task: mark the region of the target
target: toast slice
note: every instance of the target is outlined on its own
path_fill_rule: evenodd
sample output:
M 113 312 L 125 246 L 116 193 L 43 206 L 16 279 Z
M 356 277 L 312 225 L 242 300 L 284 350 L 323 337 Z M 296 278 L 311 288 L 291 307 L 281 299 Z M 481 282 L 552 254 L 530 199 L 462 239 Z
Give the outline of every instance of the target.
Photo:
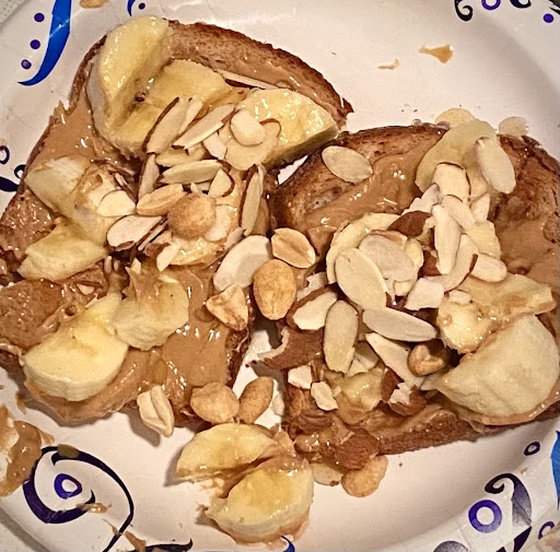
M 103 259 L 94 259 L 88 267 L 69 276 L 38 277 L 27 269 L 30 248 L 48 236 L 72 214 L 59 206 L 60 198 L 40 199 L 32 190 L 33 175 L 54 161 L 66 158 L 78 165 L 85 160 L 89 165 L 80 181 L 110 180 L 114 191 L 124 190 L 133 204 L 139 201 L 139 184 L 150 156 L 153 172 L 155 154 L 146 155 L 146 137 L 142 138 L 134 153 L 101 132 L 97 123 L 100 109 L 91 90 L 92 74 L 102 66 L 101 56 L 111 48 L 106 37 L 91 48 L 78 70 L 71 89 L 68 108 L 58 107 L 28 160 L 26 172 L 19 189 L 0 219 L 0 283 L 6 286 L 0 290 L 0 309 L 4 322 L 0 331 L 0 363 L 6 368 L 20 371 L 26 353 L 62 327 L 85 307 L 113 292 L 121 293 L 134 287 L 131 264 L 140 259 L 152 276 L 140 281 L 131 294 L 140 294 L 142 287 L 153 275 L 157 256 L 167 244 L 146 242 L 142 252 L 140 240 L 131 247 L 109 247 L 103 238 L 101 246 L 107 248 Z M 192 389 L 210 383 L 233 384 L 246 349 L 254 316 L 250 296 L 246 297 L 247 320 L 243 328 L 232 328 L 208 312 L 204 304 L 214 293 L 212 276 L 226 251 L 236 242 L 224 236 L 217 244 L 205 242 L 210 252 L 192 262 L 164 268 L 165 274 L 182 285 L 189 295 L 189 323 L 181 331 L 173 332 L 164 342 L 144 350 L 130 346 L 127 355 L 109 383 L 91 396 L 77 401 L 50 394 L 28 374 L 26 385 L 35 399 L 47 405 L 61 420 L 72 422 L 95 419 L 134 403 L 137 396 L 155 385 L 164 386 L 177 425 L 197 417 L 189 406 Z M 152 21 L 152 28 L 163 29 L 161 43 L 154 42 L 154 58 L 165 49 L 165 59 L 150 78 L 157 83 L 158 76 L 167 71 L 167 80 L 161 79 L 157 100 L 150 105 L 149 124 L 145 131 L 152 133 L 181 92 L 174 81 L 173 67 L 180 71 L 186 68 L 217 82 L 222 92 L 205 102 L 195 121 L 211 110 L 227 102 L 238 103 L 254 91 L 265 89 L 297 92 L 315 102 L 340 127 L 352 108 L 318 72 L 293 55 L 230 30 L 200 23 L 186 25 L 176 21 L 165 23 L 155 18 L 140 18 Z M 239 187 L 239 202 L 243 197 L 243 191 L 254 172 L 240 168 L 231 179 L 232 188 Z M 281 166 L 295 155 L 304 155 L 313 143 L 293 148 L 270 162 L 269 166 Z M 252 227 L 253 234 L 266 232 L 268 217 L 263 199 Z M 133 100 L 129 115 L 151 101 L 148 89 L 141 89 Z M 198 143 L 198 159 L 212 161 L 212 155 Z M 158 235 L 169 234 L 168 227 L 159 225 L 150 238 L 157 241 Z M 57 176 L 63 180 L 71 178 L 70 169 L 62 165 Z M 172 161 L 156 168 L 160 180 L 160 173 L 178 161 Z M 240 223 L 241 208 L 239 204 L 235 209 L 237 227 Z M 187 88 L 192 88 L 190 73 L 184 77 Z M 173 155 L 180 152 L 171 148 L 164 153 Z M 265 175 L 261 188 L 273 177 Z M 332 137 L 333 126 L 322 140 Z M 189 156 L 184 149 L 180 163 Z
M 343 472 L 362 468 L 372 453 L 395 454 L 465 439 L 473 440 L 534 419 L 547 419 L 559 414 L 558 383 L 554 384 L 545 409 L 540 410 L 538 416 L 514 416 L 494 423 L 491 417 L 477 416 L 467 408 L 459 407 L 432 387 L 420 392 L 408 385 L 408 396 L 399 398 L 395 393 L 403 379 L 383 363 L 382 378 L 377 382 L 380 395 L 375 408 L 356 407 L 360 392 L 367 393 L 366 387 L 345 393 L 335 387 L 340 378 L 334 377 L 333 393 L 338 404 L 315 399 L 309 389 L 311 382 L 322 381 L 327 370 L 323 348 L 325 341 L 324 330 L 302 331 L 294 322 L 294 311 L 323 292 L 319 288 L 326 285 L 325 258 L 334 236 L 340 235 L 340 228 L 372 212 L 399 215 L 422 193 L 415 184 L 419 165 L 424 157 L 446 135 L 447 127 L 423 124 L 415 126 L 378 128 L 342 135 L 331 144 L 358 151 L 371 164 L 372 176 L 354 184 L 337 177 L 327 167 L 320 151 L 312 154 L 294 174 L 278 188 L 271 200 L 271 215 L 274 227 L 291 227 L 305 234 L 321 257 L 313 270 L 320 275 L 307 280 L 323 283 L 308 286 L 282 323 L 282 346 L 263 358 L 265 364 L 274 369 L 288 370 L 304 365 L 312 367 L 304 382 L 299 375 L 288 384 L 289 406 L 286 424 L 299 452 L 314 462 L 330 464 Z M 559 164 L 529 137 L 500 136 L 499 140 L 513 167 L 517 184 L 510 194 L 492 193 L 489 215 L 501 244 L 501 256 L 510 272 L 516 272 L 549 286 L 554 300 L 539 318 L 557 341 L 558 333 L 558 206 Z M 397 223 L 388 230 L 407 232 L 421 240 L 433 230 L 423 230 L 423 224 L 430 215 L 426 213 L 420 217 L 419 230 Z M 413 313 L 419 319 L 435 322 L 434 309 L 425 308 Z M 388 305 L 405 312 L 404 299 L 397 297 Z M 424 276 L 436 274 L 422 260 Z M 451 351 L 452 366 L 459 362 L 458 351 Z M 340 289 L 332 284 L 329 288 L 342 297 Z M 359 335 L 363 336 L 370 329 L 361 327 Z M 364 310 L 351 301 L 360 314 Z

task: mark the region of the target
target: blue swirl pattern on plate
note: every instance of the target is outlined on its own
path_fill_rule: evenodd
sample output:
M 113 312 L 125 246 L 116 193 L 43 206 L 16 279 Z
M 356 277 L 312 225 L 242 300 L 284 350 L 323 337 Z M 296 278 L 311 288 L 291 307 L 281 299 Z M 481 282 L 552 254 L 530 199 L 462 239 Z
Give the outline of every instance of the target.
M 458 17 L 463 21 L 468 22 L 473 18 L 474 10 L 472 4 L 464 3 L 468 0 L 454 0 L 455 11 Z M 488 11 L 495 11 L 503 5 L 502 0 L 481 0 L 481 7 Z M 523 9 L 532 7 L 532 0 L 509 0 L 509 2 L 514 8 Z M 550 5 L 549 9 L 560 16 L 560 0 L 549 0 Z M 542 18 L 545 23 L 552 23 L 555 18 L 553 14 L 554 13 L 546 12 Z

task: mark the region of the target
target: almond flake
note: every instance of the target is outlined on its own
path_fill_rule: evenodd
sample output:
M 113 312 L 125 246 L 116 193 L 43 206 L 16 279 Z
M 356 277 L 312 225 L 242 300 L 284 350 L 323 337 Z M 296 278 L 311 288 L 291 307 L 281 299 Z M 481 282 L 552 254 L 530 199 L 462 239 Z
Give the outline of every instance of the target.
M 149 133 L 147 138 L 145 150 L 148 153 L 161 153 L 168 150 L 177 137 L 183 133 L 195 117 L 202 106 L 202 102 L 194 100 L 192 101 L 185 97 L 178 97 L 173 100 L 165 109 L 161 114 Z M 199 106 L 194 115 L 193 103 Z
M 156 385 L 150 389 L 140 394 L 136 400 L 138 406 L 141 419 L 146 426 L 165 437 L 170 437 L 174 429 L 174 413 L 170 402 L 161 385 Z
M 158 255 L 156 259 L 156 266 L 159 272 L 162 272 L 168 267 L 179 252 L 181 247 L 179 242 L 173 241 L 165 247 Z
M 470 275 L 474 277 L 487 282 L 499 282 L 505 279 L 507 275 L 507 266 L 498 258 L 486 254 L 480 253 Z
M 222 167 L 221 163 L 216 160 L 203 160 L 172 167 L 163 172 L 161 181 L 167 184 L 181 183 L 179 184 L 196 183 L 212 180 L 216 174 Z
M 170 184 L 157 189 L 150 193 L 143 196 L 139 201 L 136 207 L 136 212 L 141 215 L 148 216 L 166 215 L 173 205 L 183 197 L 185 193 L 181 184 Z
M 138 197 L 140 199 L 145 195 L 154 191 L 156 182 L 160 175 L 159 168 L 156 161 L 156 156 L 152 154 L 147 157 L 142 168 L 139 182 Z
M 374 173 L 371 164 L 363 155 L 356 151 L 346 147 L 338 146 L 328 146 L 322 151 L 321 156 L 323 161 L 330 172 L 339 178 L 347 182 L 354 183 L 358 183 L 368 178 Z
M 170 167 L 202 160 L 208 154 L 204 147 L 197 148 L 191 155 L 182 149 L 170 149 L 156 156 L 156 160 L 157 164 L 164 167 Z
M 224 104 L 215 108 L 188 128 L 185 133 L 174 142 L 175 146 L 182 147 L 186 149 L 200 143 L 222 127 L 226 118 L 234 111 L 234 104 Z
M 338 405 L 328 384 L 324 382 L 316 382 L 311 385 L 311 395 L 316 403 L 318 408 L 324 411 L 329 411 L 337 409 Z
M 457 253 L 461 236 L 461 227 L 450 214 L 446 209 L 439 205 L 433 207 L 433 215 L 435 219 L 434 238 L 434 243 L 438 256 L 437 267 L 442 275 L 449 274 L 455 265 Z
M 271 120 L 262 124 L 265 132 L 265 138 L 261 144 L 253 146 L 245 146 L 232 137 L 227 143 L 227 151 L 225 159 L 231 166 L 240 171 L 246 171 L 252 166 L 264 163 L 273 151 L 278 142 L 281 131 L 281 126 L 279 121 Z
M 507 135 L 514 136 L 520 138 L 528 133 L 528 124 L 526 119 L 522 117 L 515 116 L 511 116 L 506 118 L 500 122 L 498 126 L 498 130 L 499 134 L 503 135 Z
M 234 185 L 233 179 L 231 177 L 226 171 L 220 168 L 217 172 L 212 181 L 209 188 L 208 193 L 208 197 L 219 198 L 224 197 L 233 191 Z
M 439 185 L 440 197 L 443 198 L 449 194 L 458 198 L 462 201 L 467 201 L 470 194 L 470 186 L 467 177 L 466 171 L 462 168 L 456 165 L 448 163 L 441 163 L 436 166 L 432 179 L 433 183 Z
M 426 190 L 421 197 L 415 198 L 407 209 L 403 211 L 403 215 L 410 212 L 419 211 L 429 213 L 431 213 L 434 205 L 438 203 L 440 199 L 440 192 L 438 184 L 431 184 Z
M 410 211 L 400 216 L 389 228 L 389 230 L 398 232 L 409 238 L 415 238 L 421 235 L 425 230 L 425 223 L 431 216 L 431 207 L 429 212 L 419 211 Z
M 122 218 L 112 225 L 108 232 L 107 237 L 108 244 L 112 247 L 122 249 L 127 249 L 140 242 L 148 233 L 155 226 L 161 221 L 161 217 L 145 217 L 137 215 L 129 215 Z
M 501 257 L 501 246 L 495 231 L 495 227 L 493 223 L 489 221 L 483 221 L 485 222 L 477 223 L 466 232 L 469 237 L 474 241 L 480 252 L 486 254 L 499 258 Z
M 254 273 L 266 262 L 272 258 L 271 248 L 269 240 L 265 236 L 256 235 L 245 238 L 230 249 L 223 259 L 218 269 L 213 276 L 213 282 L 216 289 L 221 292 L 233 284 L 238 284 L 243 288 L 252 284 Z
M 476 156 L 482 173 L 485 178 L 492 187 L 496 190 L 503 193 L 508 194 L 512 192 L 516 185 L 515 172 L 510 159 L 498 142 L 489 139 L 481 138 L 476 142 L 475 147 Z
M 295 229 L 287 228 L 278 228 L 272 237 L 271 242 L 273 255 L 278 258 L 297 268 L 310 268 L 316 261 L 316 254 L 314 249 L 305 235 Z
M 408 366 L 408 358 L 410 351 L 410 347 L 404 344 L 386 338 L 376 333 L 369 333 L 365 336 L 367 341 L 373 349 L 379 356 L 385 365 L 396 373 L 404 381 L 418 387 L 422 384 L 423 378 L 414 375 L 410 370 Z
M 367 372 L 374 368 L 379 363 L 379 358 L 368 343 L 364 342 L 359 342 L 356 346 L 351 366 L 346 375 L 349 377 L 357 374 Z
M 103 197 L 96 210 L 99 215 L 106 217 L 122 217 L 134 213 L 135 207 L 134 201 L 129 196 L 125 190 L 118 189 L 110 192 Z
M 452 195 L 448 195 L 443 198 L 441 205 L 463 229 L 468 230 L 475 224 L 475 219 L 472 212 L 467 203 Z
M 384 278 L 391 281 L 405 281 L 415 277 L 417 273 L 413 260 L 410 257 L 402 248 L 393 241 L 384 236 L 372 234 L 367 236 L 359 245 L 359 250 L 372 260 L 376 264 Z
M 248 146 L 253 146 L 261 144 L 265 138 L 265 130 L 259 121 L 246 109 L 239 109 L 233 116 L 231 119 L 230 124 L 231 131 L 234 137 L 241 145 Z
M 444 294 L 444 286 L 439 282 L 433 281 L 426 278 L 420 278 L 409 292 L 404 306 L 408 310 L 413 310 L 415 311 L 426 308 L 438 308 L 443 300 Z
M 489 192 L 481 196 L 472 202 L 471 207 L 471 211 L 476 222 L 484 222 L 488 219 L 490 208 L 491 198 Z
M 312 371 L 310 366 L 306 365 L 289 370 L 287 378 L 289 384 L 295 387 L 302 389 L 310 389 L 313 381 Z
M 217 205 L 215 211 L 216 215 L 214 224 L 204 235 L 205 239 L 211 242 L 218 242 L 228 237 L 231 227 L 234 225 L 235 209 L 228 205 Z
M 383 213 L 370 213 L 352 222 L 334 234 L 332 242 L 326 257 L 326 271 L 329 284 L 336 282 L 334 267 L 335 260 L 340 253 L 348 249 L 358 247 L 361 241 L 371 232 L 375 230 L 385 230 L 400 217 L 398 215 Z
M 145 238 L 138 247 L 138 251 L 142 251 L 153 241 L 164 231 L 167 225 L 167 221 L 164 222 L 156 226 L 147 234 Z
M 310 300 L 300 307 L 294 312 L 293 319 L 296 326 L 302 330 L 317 330 L 323 328 L 325 324 L 328 311 L 333 304 L 337 301 L 337 294 L 332 291 L 327 291 L 314 299 Z
M 367 255 L 358 249 L 352 248 L 341 253 L 337 258 L 335 264 L 335 272 L 338 284 L 342 290 L 349 299 L 363 308 L 368 308 L 381 307 L 386 305 L 386 300 L 387 287 L 382 274 L 376 263 Z
M 220 138 L 216 131 L 203 141 L 203 145 L 211 156 L 216 158 L 220 160 L 224 160 L 227 150 L 227 148 L 223 141 Z
M 277 259 L 273 259 L 266 262 L 255 271 L 254 275 L 253 290 L 256 302 L 262 314 L 270 320 L 278 320 L 284 317 L 295 301 L 297 286 L 294 271 L 285 263 Z
M 306 278 L 307 284 L 303 289 L 298 290 L 297 295 L 297 300 L 300 301 L 309 295 L 313 292 L 327 286 L 328 284 L 326 274 L 325 272 L 318 272 Z
M 247 327 L 249 318 L 249 314 L 246 296 L 243 290 L 239 285 L 234 284 L 226 288 L 222 293 L 210 297 L 206 302 L 207 309 L 219 320 L 227 326 L 237 331 L 241 331 Z
M 249 179 L 245 195 L 242 211 L 240 224 L 244 231 L 245 236 L 251 234 L 253 230 L 259 213 L 260 203 L 264 188 L 264 179 L 265 171 L 263 167 L 259 165 L 256 170 Z
M 431 324 L 402 311 L 385 307 L 374 309 L 366 309 L 363 314 L 363 321 L 371 330 L 387 338 L 400 341 L 415 342 L 427 341 L 436 337 L 436 330 Z
M 216 69 L 217 72 L 223 76 L 226 81 L 237 83 L 247 86 L 251 88 L 270 89 L 277 89 L 278 86 L 259 80 L 229 71 L 221 69 Z
M 471 294 L 461 290 L 455 289 L 448 292 L 448 298 L 451 302 L 456 303 L 460 305 L 465 305 L 469 304 L 472 300 Z
M 344 301 L 337 301 L 329 310 L 327 314 L 324 332 L 323 349 L 326 364 L 329 369 L 333 371 L 346 373 L 349 369 L 353 359 L 354 353 L 354 346 L 357 338 L 359 321 L 357 312 L 354 308 Z

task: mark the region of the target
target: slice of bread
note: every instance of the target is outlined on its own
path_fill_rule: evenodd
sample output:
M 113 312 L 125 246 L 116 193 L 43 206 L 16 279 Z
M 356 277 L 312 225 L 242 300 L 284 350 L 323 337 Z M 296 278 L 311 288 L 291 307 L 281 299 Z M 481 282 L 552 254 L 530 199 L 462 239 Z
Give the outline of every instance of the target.
M 18 354 L 22 354 L 49 332 L 55 331 L 66 310 L 74 304 L 85 305 L 93 298 L 104 296 L 110 284 L 127 278 L 122 266 L 109 277 L 101 265 L 61 282 L 25 281 L 17 272 L 27 248 L 48 234 L 54 227 L 55 213 L 41 202 L 25 185 L 25 174 L 21 185 L 0 219 L 0 284 L 11 284 L 0 291 L 0 311 L 3 321 L 0 331 L 0 364 L 7 368 L 19 370 Z M 172 20 L 171 51 L 172 59 L 192 60 L 214 69 L 247 78 L 294 90 L 308 96 L 328 111 L 339 126 L 343 126 L 346 116 L 351 110 L 349 103 L 342 99 L 322 75 L 295 56 L 237 32 L 201 23 L 187 25 Z M 147 389 L 154 383 L 166 383 L 177 423 L 183 423 L 194 417 L 188 406 L 192 383 L 182 383 L 162 354 L 161 347 L 151 352 L 143 352 L 132 349 L 113 382 L 91 398 L 78 402 L 48 396 L 28 382 L 27 386 L 35 398 L 49 407 L 64 421 L 80 421 L 100 417 L 133 402 L 141 389 Z M 98 163 L 108 162 L 138 176 L 140 162 L 124 156 L 98 134 L 93 126 L 91 112 L 86 93 L 87 80 L 93 62 L 104 42 L 104 38 L 90 49 L 80 66 L 74 79 L 67 108 L 58 107 L 51 117 L 48 126 L 28 159 L 26 173 L 44 161 L 74 153 L 80 153 Z M 219 378 L 221 382 L 232 385 L 237 375 L 250 335 L 251 322 L 247 329 L 234 332 L 219 322 L 213 331 L 224 336 L 226 350 Z M 192 368 L 194 385 L 204 385 L 207 368 L 203 363 Z M 117 253 L 116 257 L 126 264 L 131 259 Z M 129 184 L 133 189 L 139 178 L 128 178 Z M 197 363 L 198 353 L 192 352 L 191 361 Z M 207 295 L 196 298 L 201 305 Z M 202 323 L 207 323 L 208 313 L 204 313 Z M 211 288 L 200 293 L 212 293 Z
M 374 175 L 366 183 L 350 184 L 332 174 L 323 162 L 320 151 L 315 153 L 276 191 L 271 201 L 271 216 L 275 227 L 291 227 L 306 233 L 321 254 L 325 254 L 333 234 L 341 223 L 357 219 L 367 212 L 400 213 L 420 191 L 414 185 L 416 169 L 422 157 L 447 131 L 441 126 L 423 124 L 418 126 L 380 128 L 342 135 L 331 144 L 349 147 L 365 156 L 372 166 Z M 375 447 L 383 454 L 394 454 L 495 433 L 512 426 L 486 426 L 472 420 L 461 419 L 451 404 L 440 396 L 429 395 L 425 407 L 412 416 L 398 414 L 383 403 L 360 421 L 354 422 L 346 416 L 344 421 L 334 411 L 326 412 L 318 408 L 309 391 L 289 385 L 290 406 L 286 424 L 292 436 L 304 444 L 302 452 L 314 461 L 328 461 L 352 469 L 349 456 L 364 448 Z M 517 185 L 510 195 L 494 195 L 490 216 L 502 245 L 502 257 L 511 271 L 518 271 L 551 286 L 554 299 L 558 302 L 558 189 L 560 174 L 558 162 L 545 152 L 537 142 L 527 137 L 501 136 L 500 141 L 514 167 Z M 320 373 L 322 365 L 321 337 L 316 330 L 307 343 L 320 350 L 309 351 L 305 358 L 316 358 L 311 362 L 315 374 Z M 558 306 L 553 311 L 540 316 L 541 320 L 558 339 Z M 339 451 L 332 443 L 349 428 L 357 435 L 354 447 L 343 445 Z M 320 445 L 305 451 L 306 436 L 322 434 L 331 445 Z M 546 419 L 560 414 L 560 406 L 557 401 L 537 418 Z M 290 369 L 289 353 L 280 358 L 289 360 L 275 368 Z M 361 194 L 372 201 L 353 202 L 348 200 Z M 305 343 L 302 335 L 298 342 Z

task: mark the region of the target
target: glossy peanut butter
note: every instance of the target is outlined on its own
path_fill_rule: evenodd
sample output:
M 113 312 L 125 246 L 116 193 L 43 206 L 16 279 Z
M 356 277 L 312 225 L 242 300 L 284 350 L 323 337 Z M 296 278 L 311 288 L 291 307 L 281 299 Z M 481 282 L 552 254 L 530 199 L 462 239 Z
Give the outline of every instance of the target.
M 3 404 L 0 408 L 0 452 L 6 454 L 7 462 L 6 473 L 0 481 L 0 497 L 10 495 L 23 484 L 25 480 L 29 478 L 32 469 L 35 463 L 41 456 L 42 434 L 36 427 L 28 423 L 17 421 L 12 422 L 14 427 L 10 427 L 10 417 L 7 409 Z M 14 433 L 16 439 L 13 443 Z

